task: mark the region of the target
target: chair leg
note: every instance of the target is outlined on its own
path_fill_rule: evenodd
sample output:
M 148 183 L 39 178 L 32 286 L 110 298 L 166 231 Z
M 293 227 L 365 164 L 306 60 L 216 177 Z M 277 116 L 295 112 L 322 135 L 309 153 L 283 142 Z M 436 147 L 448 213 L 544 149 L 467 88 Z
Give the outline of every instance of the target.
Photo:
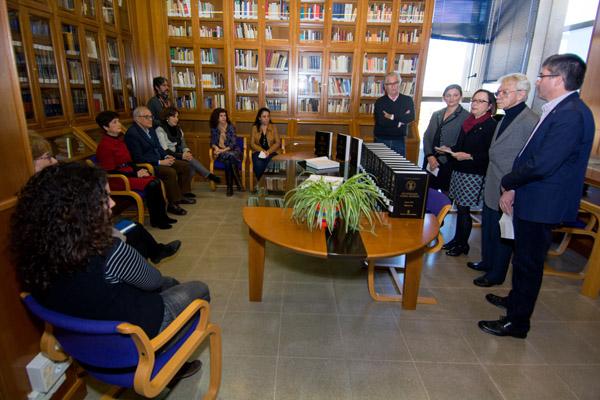
M 222 368 L 222 347 L 221 330 L 218 325 L 210 324 L 206 329 L 210 336 L 210 378 L 208 390 L 202 400 L 215 400 L 217 397 L 221 382 Z

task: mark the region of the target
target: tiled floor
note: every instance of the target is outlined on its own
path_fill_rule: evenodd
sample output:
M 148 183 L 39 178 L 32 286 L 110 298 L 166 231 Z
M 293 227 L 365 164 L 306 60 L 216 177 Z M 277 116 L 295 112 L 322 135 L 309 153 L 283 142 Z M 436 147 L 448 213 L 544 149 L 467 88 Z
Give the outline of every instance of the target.
M 479 228 L 475 228 L 471 237 L 472 248 L 470 255 L 453 258 L 440 253 L 427 256 L 421 282 L 421 294 L 435 296 L 438 305 L 419 305 L 416 311 L 402 310 L 399 304 L 373 302 L 368 295 L 365 271 L 358 262 L 324 260 L 298 255 L 267 244 L 263 302 L 248 302 L 247 275 L 247 231 L 240 215 L 246 196 L 237 192 L 233 198 L 226 198 L 223 189 L 212 194 L 206 184 L 197 184 L 198 204 L 185 207 L 190 212 L 170 231 L 151 231 L 160 241 L 182 239 L 183 245 L 178 255 L 160 264 L 161 273 L 183 280 L 199 279 L 209 283 L 212 296 L 212 320 L 221 325 L 223 332 L 223 377 L 219 398 L 228 400 L 297 399 L 442 399 L 528 399 L 600 399 L 600 301 L 579 295 L 579 283 L 559 278 L 545 277 L 528 339 L 499 338 L 482 333 L 475 324 L 481 319 L 496 319 L 502 312 L 484 300 L 485 293 L 507 294 L 511 283 L 492 290 L 477 288 L 471 281 L 479 274 L 465 267 L 465 261 L 478 259 Z M 172 392 L 163 395 L 169 399 L 201 399 L 209 376 L 205 372 L 179 383 Z M 560 260 L 564 268 L 578 268 L 585 262 L 579 256 L 569 254 Z M 88 399 L 97 399 L 103 386 L 88 379 Z M 442 231 L 447 240 L 454 225 L 450 215 Z M 390 290 L 387 277 L 381 274 L 379 290 Z M 207 351 L 201 351 L 198 357 L 207 361 Z M 123 398 L 136 398 L 135 394 L 127 393 Z

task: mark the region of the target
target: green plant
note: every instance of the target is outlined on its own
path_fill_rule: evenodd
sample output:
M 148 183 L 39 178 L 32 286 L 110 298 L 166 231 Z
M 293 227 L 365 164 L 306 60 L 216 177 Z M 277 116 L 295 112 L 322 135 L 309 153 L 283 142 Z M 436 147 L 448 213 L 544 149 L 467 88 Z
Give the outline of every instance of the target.
M 376 211 L 378 202 L 383 204 L 383 199 L 373 181 L 369 179 L 368 174 L 362 173 L 353 176 L 337 187 L 324 179 L 310 180 L 304 182 L 287 193 L 285 197 L 285 207 L 292 207 L 292 219 L 297 223 L 306 223 L 310 231 L 322 227 L 324 222 L 331 233 L 338 218 L 345 226 L 346 232 L 366 229 L 361 222 L 366 222 L 369 230 L 373 231 L 376 220 L 381 222 L 381 217 Z

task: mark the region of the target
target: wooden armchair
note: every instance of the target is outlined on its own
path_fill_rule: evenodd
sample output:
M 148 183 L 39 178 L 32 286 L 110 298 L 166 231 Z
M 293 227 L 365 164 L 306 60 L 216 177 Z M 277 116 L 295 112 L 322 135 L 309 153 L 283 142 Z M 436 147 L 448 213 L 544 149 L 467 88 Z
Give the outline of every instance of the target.
M 252 149 L 250 148 L 248 149 L 249 171 L 249 179 L 250 191 L 253 192 L 254 190 L 254 177 L 255 179 L 254 173 L 252 155 Z M 286 153 L 285 144 L 285 138 L 281 137 L 281 148 L 279 153 L 281 154 L 285 154 Z
M 247 152 L 247 137 L 236 136 L 237 144 L 242 150 L 242 160 L 238 160 L 238 168 L 241 172 L 240 175 L 242 190 L 246 190 L 246 174 Z M 210 173 L 215 174 L 216 170 L 224 171 L 224 165 L 214 157 L 212 146 L 209 149 L 209 158 L 210 162 L 209 167 Z M 216 184 L 212 181 L 210 181 L 210 186 L 212 191 L 216 191 Z
M 127 388 L 131 388 L 140 395 L 151 398 L 159 395 L 185 363 L 204 342 L 209 338 L 210 364 L 210 380 L 208 391 L 204 396 L 204 400 L 216 399 L 221 382 L 221 332 L 220 327 L 209 322 L 210 306 L 206 301 L 198 299 L 193 301 L 166 329 L 151 340 L 140 327 L 126 322 L 91 320 L 73 317 L 47 309 L 41 305 L 30 294 L 24 293 L 20 295 L 28 309 L 45 323 L 46 328 L 40 343 L 42 352 L 53 361 L 64 361 L 70 356 L 86 371 L 92 376 L 101 381 L 119 387 L 102 397 L 111 399 Z M 188 326 L 188 320 L 193 322 Z

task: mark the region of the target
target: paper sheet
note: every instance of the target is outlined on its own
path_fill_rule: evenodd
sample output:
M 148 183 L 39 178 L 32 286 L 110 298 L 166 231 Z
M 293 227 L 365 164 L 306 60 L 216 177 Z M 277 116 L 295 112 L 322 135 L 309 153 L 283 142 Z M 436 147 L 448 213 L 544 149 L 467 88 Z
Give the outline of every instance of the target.
M 513 220 L 512 216 L 509 215 L 505 213 L 504 212 L 501 218 L 500 217 L 499 223 L 501 234 L 501 238 L 508 239 L 514 239 L 514 235 Z
M 267 158 L 267 156 L 265 152 L 263 151 L 261 151 L 258 156 L 258 158 L 263 159 Z

